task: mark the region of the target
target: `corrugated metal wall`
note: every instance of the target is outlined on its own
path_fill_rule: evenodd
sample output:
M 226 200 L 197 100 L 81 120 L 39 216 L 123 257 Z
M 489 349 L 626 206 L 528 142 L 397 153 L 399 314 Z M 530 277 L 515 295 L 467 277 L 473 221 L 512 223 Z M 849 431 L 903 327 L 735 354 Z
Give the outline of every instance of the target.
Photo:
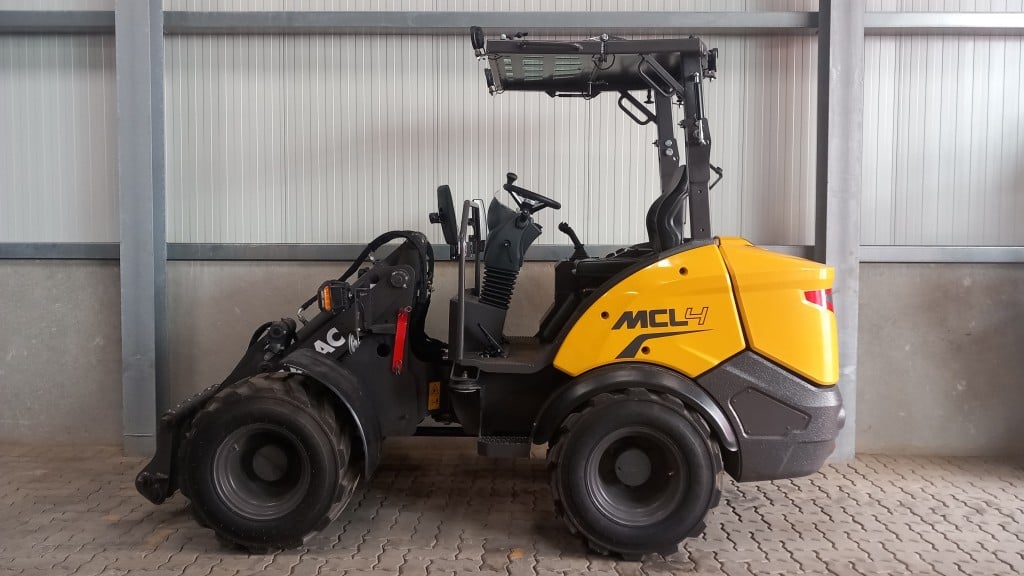
M 1024 0 L 866 0 L 866 11 L 881 12 L 940 12 L 944 11 L 955 12 L 1017 12 L 1024 11 Z
M 436 37 L 314 36 L 169 37 L 166 51 L 167 71 L 169 240 L 183 242 L 358 242 L 393 227 L 428 228 L 435 241 L 439 232 L 425 225 L 437 184 L 449 183 L 458 197 L 490 197 L 509 169 L 519 173 L 524 184 L 563 200 L 564 209 L 541 218 L 551 231 L 540 242 L 563 243 L 553 226 L 563 218 L 573 223 L 588 243 L 628 243 L 644 239 L 645 209 L 658 192 L 651 127 L 637 128 L 616 109 L 612 95 L 590 102 L 552 100 L 538 94 L 487 95 L 480 70 L 463 38 Z M 715 227 L 721 233 L 743 233 L 762 242 L 802 244 L 812 241 L 813 196 L 815 44 L 814 37 L 730 38 L 707 38 L 722 49 L 722 79 L 708 88 L 709 106 L 716 143 L 715 162 L 726 168 L 728 177 L 713 193 Z M 763 10 L 815 10 L 817 0 L 683 0 L 619 2 L 609 0 L 425 1 L 315 0 L 301 3 L 188 0 L 166 0 L 167 10 Z
M 114 79 L 114 44 L 112 36 L 46 35 L 0 36 L 0 242 L 117 242 L 116 113 Z
M 1024 188 L 1024 168 L 1019 161 L 1024 153 L 1024 95 L 1022 85 L 1021 37 L 896 36 L 865 38 L 865 123 L 862 222 L 862 245 L 1024 245 Z M 1024 0 L 867 0 L 868 11 L 1024 12 Z
M 643 212 L 656 191 L 651 129 L 635 127 L 618 112 L 610 95 L 589 103 L 550 99 L 533 93 L 488 97 L 464 38 L 413 36 L 173 36 L 167 38 L 168 235 L 171 242 L 359 242 L 387 227 L 425 228 L 436 184 L 450 182 L 457 197 L 490 195 L 508 168 L 521 173 L 523 184 L 562 199 L 565 209 L 544 217 L 549 231 L 541 242 L 563 242 L 551 225 L 566 218 L 592 243 L 623 243 L 643 239 Z M 865 244 L 1024 245 L 1022 147 L 1021 37 L 867 37 L 866 38 L 863 239 Z M 113 40 L 97 36 L 0 36 L 0 241 L 117 241 Z M 708 37 L 722 52 L 722 78 L 707 88 L 717 162 L 728 176 L 712 193 L 715 231 L 773 244 L 806 244 L 812 242 L 816 39 L 812 37 Z M 688 1 L 523 0 L 485 4 L 491 9 L 814 10 L 816 1 Z M 165 0 L 166 9 L 482 9 L 486 6 L 454 0 L 386 2 L 327 0 L 303 2 Z M 871 10 L 1021 11 L 1024 0 L 868 1 Z M 61 8 L 67 3 L 0 0 L 0 8 Z M 110 0 L 82 0 L 73 8 L 103 8 Z
M 0 10 L 113 10 L 115 2 L 115 0 L 0 0 Z
M 490 197 L 509 169 L 521 174 L 522 184 L 562 200 L 564 209 L 541 218 L 551 231 L 562 217 L 573 223 L 587 242 L 620 244 L 643 240 L 646 208 L 658 192 L 653 127 L 637 127 L 620 113 L 611 94 L 592 101 L 551 99 L 542 94 L 487 95 L 481 71 L 464 37 L 291 36 L 179 37 L 167 39 L 168 238 L 176 242 L 358 242 L 392 227 L 425 228 L 437 184 L 450 183 L 457 197 Z M 804 244 L 812 239 L 814 143 L 815 38 L 811 37 L 707 38 L 721 49 L 721 78 L 707 89 L 715 148 L 712 160 L 727 169 L 727 178 L 714 190 L 715 226 L 720 233 L 743 233 L 763 243 Z M 548 234 L 542 242 L 562 243 L 559 234 Z
M 865 44 L 865 123 L 862 222 L 862 244 L 884 245 L 1024 245 L 1024 135 L 1024 95 L 1022 79 L 1024 37 L 920 37 L 867 37 Z

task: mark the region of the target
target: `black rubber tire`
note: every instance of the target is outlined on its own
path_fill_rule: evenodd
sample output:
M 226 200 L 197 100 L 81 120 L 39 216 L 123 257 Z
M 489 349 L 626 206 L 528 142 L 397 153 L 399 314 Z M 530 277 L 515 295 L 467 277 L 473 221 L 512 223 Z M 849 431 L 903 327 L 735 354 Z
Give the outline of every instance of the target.
M 352 435 L 346 426 L 340 425 L 331 403 L 323 391 L 306 389 L 302 376 L 280 372 L 255 376 L 226 388 L 213 397 L 195 417 L 181 447 L 181 485 L 191 501 L 191 509 L 198 523 L 214 530 L 220 541 L 258 553 L 301 546 L 308 537 L 329 525 L 347 505 L 359 480 L 360 466 L 352 457 Z M 267 480 L 256 472 L 256 453 L 270 444 L 281 454 L 286 454 L 280 476 Z M 272 440 L 261 444 L 266 437 Z
M 721 453 L 706 424 L 675 397 L 638 388 L 620 392 L 600 394 L 566 418 L 550 445 L 548 456 L 549 480 L 557 514 L 567 524 L 570 531 L 584 539 L 591 550 L 604 554 L 615 553 L 628 560 L 638 560 L 646 553 L 672 554 L 685 538 L 699 535 L 704 530 L 707 513 L 720 501 Z M 627 482 L 619 474 L 622 453 L 638 450 L 656 458 L 647 458 L 646 474 Z M 606 453 L 613 462 L 604 460 Z

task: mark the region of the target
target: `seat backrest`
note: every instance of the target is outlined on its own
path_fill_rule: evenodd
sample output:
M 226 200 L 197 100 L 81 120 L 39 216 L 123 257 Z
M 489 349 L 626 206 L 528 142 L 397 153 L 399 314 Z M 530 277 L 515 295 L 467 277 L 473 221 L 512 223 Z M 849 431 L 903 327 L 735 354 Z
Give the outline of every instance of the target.
M 668 194 L 663 194 L 653 201 L 646 216 L 646 225 L 651 246 L 656 253 L 681 245 L 683 241 L 683 210 L 686 193 L 687 181 L 686 166 L 680 166 L 673 178 L 674 186 Z
M 452 247 L 457 246 L 459 241 L 458 236 L 458 224 L 453 203 L 451 191 L 449 185 L 442 185 L 437 188 L 437 198 L 438 212 L 430 214 L 429 218 L 431 223 L 440 224 L 445 243 Z

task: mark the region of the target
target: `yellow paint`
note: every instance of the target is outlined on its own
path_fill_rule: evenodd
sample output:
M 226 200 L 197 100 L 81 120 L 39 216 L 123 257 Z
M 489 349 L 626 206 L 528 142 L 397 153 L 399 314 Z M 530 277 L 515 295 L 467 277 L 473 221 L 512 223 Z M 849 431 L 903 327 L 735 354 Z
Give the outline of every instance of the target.
M 717 246 L 709 245 L 669 256 L 636 272 L 598 298 L 582 315 L 567 335 L 554 359 L 554 366 L 572 377 L 602 365 L 618 362 L 643 362 L 661 365 L 691 377 L 700 375 L 743 349 L 745 344 L 728 273 Z M 632 357 L 620 357 L 639 335 L 676 334 L 645 340 Z M 613 330 L 625 313 L 635 324 L 631 330 L 626 323 Z
M 771 252 L 758 248 L 739 238 L 720 238 L 720 248 L 733 280 L 750 347 L 754 350 L 785 367 L 821 385 L 832 385 L 838 381 L 838 346 L 836 321 L 833 312 L 805 301 L 804 291 L 832 289 L 834 272 L 831 267 L 803 259 Z
M 431 381 L 428 385 L 428 410 L 436 410 L 440 408 L 440 381 Z

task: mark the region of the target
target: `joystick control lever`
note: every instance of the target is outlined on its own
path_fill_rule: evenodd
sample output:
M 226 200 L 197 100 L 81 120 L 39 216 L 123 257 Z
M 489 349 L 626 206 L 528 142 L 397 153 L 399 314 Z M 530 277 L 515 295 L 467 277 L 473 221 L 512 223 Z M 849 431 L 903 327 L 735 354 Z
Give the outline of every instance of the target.
M 566 222 L 561 222 L 558 226 L 558 230 L 569 236 L 570 239 L 574 247 L 574 252 L 569 259 L 574 261 L 589 257 L 584 246 L 571 226 Z

